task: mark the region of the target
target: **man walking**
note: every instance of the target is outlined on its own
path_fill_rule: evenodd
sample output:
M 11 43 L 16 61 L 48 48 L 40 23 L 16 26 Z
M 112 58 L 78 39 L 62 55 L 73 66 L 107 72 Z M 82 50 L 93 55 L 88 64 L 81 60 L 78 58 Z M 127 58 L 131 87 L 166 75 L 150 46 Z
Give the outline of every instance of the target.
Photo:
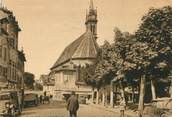
M 74 91 L 72 91 L 71 96 L 67 101 L 67 110 L 69 111 L 70 117 L 77 117 L 77 110 L 79 109 L 79 105 L 78 98 L 76 96 Z
M 43 96 L 41 94 L 40 96 L 40 104 L 42 104 L 43 100 Z

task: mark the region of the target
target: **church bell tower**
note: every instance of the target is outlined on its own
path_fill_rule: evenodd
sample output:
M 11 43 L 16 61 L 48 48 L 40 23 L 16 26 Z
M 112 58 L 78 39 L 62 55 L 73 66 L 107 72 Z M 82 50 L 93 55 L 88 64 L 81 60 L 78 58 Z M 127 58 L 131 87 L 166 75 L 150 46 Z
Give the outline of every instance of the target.
M 89 29 L 93 34 L 95 39 L 97 39 L 97 9 L 95 9 L 93 4 L 93 0 L 90 0 L 89 10 L 90 11 L 86 13 L 86 22 L 85 23 L 87 32 Z

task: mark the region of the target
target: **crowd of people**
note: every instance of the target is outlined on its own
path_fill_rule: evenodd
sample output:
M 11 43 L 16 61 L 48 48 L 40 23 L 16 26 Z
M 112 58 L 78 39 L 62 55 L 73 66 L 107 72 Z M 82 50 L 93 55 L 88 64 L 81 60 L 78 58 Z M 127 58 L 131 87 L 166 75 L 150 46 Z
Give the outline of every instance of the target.
M 68 98 L 67 103 L 67 109 L 69 112 L 69 117 L 77 117 L 77 112 L 79 108 L 79 104 L 78 97 L 76 96 L 74 91 L 72 91 L 71 94 L 72 95 Z M 124 117 L 124 113 L 126 106 L 126 104 L 123 97 L 121 97 L 120 100 L 120 117 Z
M 69 117 L 77 117 L 77 112 L 79 108 L 79 103 L 78 96 L 74 93 L 76 92 L 72 91 L 70 96 L 66 101 L 67 104 L 66 105 L 67 111 L 69 111 Z M 47 92 L 45 91 L 42 96 L 41 94 L 39 98 L 40 104 L 45 104 L 45 102 L 49 104 L 52 103 L 53 99 L 53 95 L 49 94 L 47 96 Z M 125 105 L 126 107 L 125 100 L 124 102 L 123 97 L 121 97 L 120 102 L 120 117 L 124 117 Z M 88 99 L 87 100 L 88 102 Z
M 39 98 L 40 104 L 44 104 L 46 102 L 47 103 L 51 103 L 53 99 L 52 100 L 53 96 L 54 95 L 49 94 L 51 95 L 47 95 L 47 92 L 45 91 L 42 96 L 41 94 Z

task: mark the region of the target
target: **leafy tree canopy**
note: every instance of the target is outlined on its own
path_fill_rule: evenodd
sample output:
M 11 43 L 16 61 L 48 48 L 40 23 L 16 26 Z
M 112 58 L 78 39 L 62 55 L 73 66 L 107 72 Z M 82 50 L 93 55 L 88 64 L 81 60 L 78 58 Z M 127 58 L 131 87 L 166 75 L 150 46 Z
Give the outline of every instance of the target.
M 160 9 L 153 9 L 153 8 L 149 10 L 148 14 L 147 14 L 142 18 L 142 22 L 140 26 L 138 31 L 136 33 L 136 38 L 140 45 L 141 45 L 140 50 L 144 47 L 145 51 L 140 59 L 141 59 L 145 62 L 144 65 L 148 67 L 146 67 L 146 73 L 150 76 L 155 77 L 159 77 L 164 78 L 168 76 L 170 72 L 172 63 L 172 18 L 172 7 L 168 6 L 167 6 Z

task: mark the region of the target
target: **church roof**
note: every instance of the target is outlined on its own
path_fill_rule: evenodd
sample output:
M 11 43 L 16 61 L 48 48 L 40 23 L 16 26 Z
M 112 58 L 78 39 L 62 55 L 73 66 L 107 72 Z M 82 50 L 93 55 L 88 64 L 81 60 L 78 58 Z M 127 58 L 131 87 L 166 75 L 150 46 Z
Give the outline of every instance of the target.
M 89 30 L 88 30 L 77 39 L 67 46 L 62 53 L 51 69 L 52 69 L 72 59 L 89 59 L 89 58 L 91 59 L 96 58 L 98 49 L 99 47 L 91 31 Z

